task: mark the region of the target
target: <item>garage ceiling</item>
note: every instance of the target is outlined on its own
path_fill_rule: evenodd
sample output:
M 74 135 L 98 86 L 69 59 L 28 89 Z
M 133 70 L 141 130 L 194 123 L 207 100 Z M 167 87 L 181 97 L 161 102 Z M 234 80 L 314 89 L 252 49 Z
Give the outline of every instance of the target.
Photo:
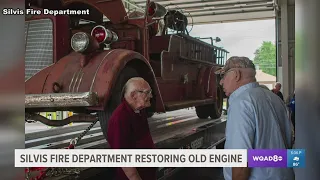
M 275 18 L 275 5 L 274 0 L 152 0 L 162 5 L 168 9 L 174 9 L 179 10 L 185 14 L 188 18 L 189 24 L 193 22 L 194 25 L 199 24 L 220 23 L 227 22 L 244 21 L 251 20 L 266 19 Z M 146 0 L 123 0 L 126 5 L 131 8 L 143 10 L 146 4 Z

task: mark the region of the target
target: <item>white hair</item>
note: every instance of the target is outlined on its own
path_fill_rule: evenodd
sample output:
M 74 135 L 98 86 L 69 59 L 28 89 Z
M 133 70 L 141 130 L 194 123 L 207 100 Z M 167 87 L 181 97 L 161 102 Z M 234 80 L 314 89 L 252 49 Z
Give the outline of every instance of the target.
M 139 77 L 134 77 L 130 79 L 126 82 L 126 83 L 123 88 L 122 93 L 124 97 L 128 97 L 132 92 L 136 90 L 137 86 L 137 82 L 146 81 L 143 78 Z

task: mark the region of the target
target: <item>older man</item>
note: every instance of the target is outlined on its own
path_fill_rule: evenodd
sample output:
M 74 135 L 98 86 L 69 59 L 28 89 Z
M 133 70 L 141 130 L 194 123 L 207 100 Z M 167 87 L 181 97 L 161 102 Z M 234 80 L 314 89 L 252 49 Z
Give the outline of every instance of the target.
M 245 57 L 231 57 L 226 63 L 224 67 L 216 72 L 222 76 L 220 83 L 223 87 L 225 93 L 229 98 L 229 102 L 228 115 L 226 129 L 226 136 L 225 149 L 286 149 L 291 148 L 292 128 L 284 102 L 280 100 L 277 96 L 270 91 L 260 87 L 255 78 L 255 67 L 251 60 Z M 224 168 L 224 175 L 226 180 L 281 180 L 293 180 L 294 178 L 293 170 L 285 168 L 244 168 L 237 167 L 233 168 Z
M 144 108 L 151 106 L 150 99 L 152 96 L 151 89 L 148 83 L 144 79 L 137 77 L 128 80 L 124 87 L 123 91 L 124 97 L 121 104 L 116 108 L 111 117 L 108 124 L 108 140 L 109 144 L 112 149 L 150 149 L 155 148 L 154 143 L 151 136 L 148 124 L 147 115 Z M 156 168 L 144 168 L 124 167 L 122 168 L 117 168 L 116 173 L 116 180 L 156 180 Z
M 277 82 L 275 85 L 275 86 L 272 90 L 272 92 L 276 94 L 278 96 L 283 100 L 284 100 L 283 95 L 280 90 L 281 90 L 281 83 Z

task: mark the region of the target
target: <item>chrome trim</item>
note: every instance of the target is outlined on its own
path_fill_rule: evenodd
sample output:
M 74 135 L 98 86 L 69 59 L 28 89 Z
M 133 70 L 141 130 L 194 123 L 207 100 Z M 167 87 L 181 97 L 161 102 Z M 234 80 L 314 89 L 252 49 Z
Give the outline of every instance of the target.
M 82 72 L 82 67 L 77 73 L 77 75 L 75 81 L 73 85 L 72 92 L 75 92 L 75 88 L 78 82 L 79 78 L 80 77 Z M 79 83 L 80 83 L 80 82 L 79 81 Z
M 95 81 L 97 74 L 101 66 L 108 55 L 114 51 L 115 50 L 112 50 L 110 51 L 104 56 L 99 65 L 95 73 L 92 83 L 90 87 L 90 93 L 92 91 Z
M 81 74 L 81 70 L 77 71 L 77 74 L 75 80 L 73 84 L 72 91 L 71 91 L 73 94 L 74 90 L 74 89 L 76 85 L 80 74 Z
M 79 92 L 79 88 L 81 84 L 84 73 L 82 71 L 81 75 L 77 88 L 76 92 Z
M 41 108 L 60 107 L 83 107 L 94 106 L 98 104 L 98 97 L 97 93 L 93 92 L 84 92 L 80 93 L 60 93 L 40 94 L 31 94 L 25 95 L 25 108 Z
M 75 77 L 77 73 L 77 70 L 73 75 L 73 76 L 69 85 L 69 92 L 71 92 L 71 87 L 73 83 Z
M 69 85 L 69 92 L 78 92 L 78 90 L 80 86 L 84 73 L 82 72 L 83 68 L 79 69 L 81 70 L 76 71 L 73 75 L 73 76 Z M 80 80 L 79 78 L 80 76 Z
M 171 49 L 171 45 L 172 37 L 175 35 L 170 35 L 168 48 L 168 52 L 172 52 L 169 50 Z
M 79 76 L 81 72 L 81 70 L 80 70 L 76 72 L 76 76 L 75 80 L 73 84 L 72 91 L 69 91 L 73 93 L 74 91 L 74 89 L 77 83 Z

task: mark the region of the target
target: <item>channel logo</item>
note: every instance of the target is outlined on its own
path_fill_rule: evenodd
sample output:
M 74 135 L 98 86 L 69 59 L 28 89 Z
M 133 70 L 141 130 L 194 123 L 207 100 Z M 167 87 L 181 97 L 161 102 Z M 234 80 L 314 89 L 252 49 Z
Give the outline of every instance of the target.
M 298 168 L 304 168 L 305 166 L 305 150 L 303 149 L 289 149 L 291 150 L 287 150 L 287 167 Z
M 305 150 L 303 149 L 281 149 L 277 150 L 269 149 L 251 149 L 253 150 L 248 150 L 248 167 L 276 167 L 287 168 L 285 167 L 294 168 L 304 168 L 305 166 Z
M 248 167 L 287 167 L 287 150 L 248 150 Z

